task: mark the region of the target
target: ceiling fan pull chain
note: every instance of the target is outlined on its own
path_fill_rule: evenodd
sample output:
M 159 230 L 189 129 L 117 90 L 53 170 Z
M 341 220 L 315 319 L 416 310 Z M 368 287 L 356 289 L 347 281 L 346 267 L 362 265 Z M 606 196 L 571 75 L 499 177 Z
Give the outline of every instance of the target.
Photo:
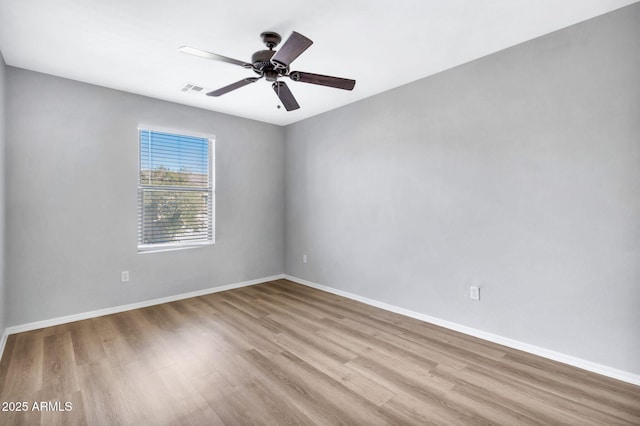
M 278 94 L 278 99 L 280 99 L 280 85 L 276 77 L 276 82 L 278 89 L 277 96 Z M 281 109 L 281 105 L 279 103 L 277 106 L 277 109 Z

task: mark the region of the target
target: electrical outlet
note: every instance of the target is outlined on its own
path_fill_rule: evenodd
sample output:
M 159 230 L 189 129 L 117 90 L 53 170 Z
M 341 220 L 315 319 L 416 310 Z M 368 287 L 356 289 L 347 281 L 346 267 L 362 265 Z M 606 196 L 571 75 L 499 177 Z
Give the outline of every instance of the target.
M 469 288 L 469 295 L 470 299 L 475 300 L 480 300 L 480 287 L 472 285 Z
M 306 264 L 308 259 L 307 258 L 307 254 L 303 254 L 302 259 L 303 263 L 305 263 Z
M 129 280 L 129 271 L 122 271 L 121 274 L 121 282 L 128 282 Z

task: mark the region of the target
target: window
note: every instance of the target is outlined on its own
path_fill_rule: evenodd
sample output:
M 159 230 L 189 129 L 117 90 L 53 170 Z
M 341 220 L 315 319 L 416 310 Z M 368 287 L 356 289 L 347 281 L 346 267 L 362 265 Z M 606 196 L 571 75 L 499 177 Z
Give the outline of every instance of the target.
M 138 199 L 138 251 L 152 251 L 200 246 L 214 243 L 214 204 L 213 153 L 214 141 L 208 138 L 183 135 L 139 129 L 139 176 Z

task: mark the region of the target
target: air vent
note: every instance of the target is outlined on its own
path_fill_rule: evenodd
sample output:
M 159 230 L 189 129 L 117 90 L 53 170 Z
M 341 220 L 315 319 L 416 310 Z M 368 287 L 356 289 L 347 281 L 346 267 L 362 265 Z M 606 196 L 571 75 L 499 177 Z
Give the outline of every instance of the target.
M 205 88 L 201 86 L 196 85 L 192 83 L 185 83 L 185 85 L 180 89 L 182 92 L 189 93 L 203 93 L 205 92 Z

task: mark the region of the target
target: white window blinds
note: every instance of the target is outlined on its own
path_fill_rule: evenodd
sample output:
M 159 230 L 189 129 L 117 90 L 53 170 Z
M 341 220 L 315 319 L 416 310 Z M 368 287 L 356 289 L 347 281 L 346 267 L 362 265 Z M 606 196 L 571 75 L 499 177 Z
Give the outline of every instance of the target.
M 179 248 L 214 243 L 213 191 L 213 141 L 207 138 L 188 136 L 141 129 L 139 133 L 139 151 L 138 224 L 138 251 Z

